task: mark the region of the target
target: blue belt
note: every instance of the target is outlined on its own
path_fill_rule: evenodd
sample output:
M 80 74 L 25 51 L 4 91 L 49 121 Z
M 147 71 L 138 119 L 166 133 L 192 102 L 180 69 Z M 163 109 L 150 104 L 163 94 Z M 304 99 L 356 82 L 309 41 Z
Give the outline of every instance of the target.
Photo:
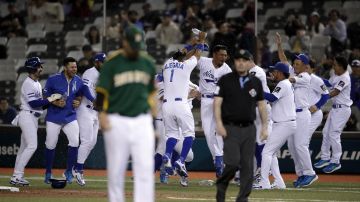
M 174 101 L 182 101 L 182 98 L 175 98 Z M 168 101 L 167 99 L 163 99 L 163 101 L 164 103 Z
M 302 112 L 304 110 L 302 109 L 296 109 L 296 112 Z
M 201 97 L 206 98 L 214 98 L 214 95 L 210 94 L 202 94 Z
M 28 111 L 36 117 L 39 118 L 41 115 L 41 113 L 33 111 Z
M 339 108 L 343 108 L 348 107 L 348 106 L 340 104 L 334 104 L 333 103 L 332 108 L 336 108 L 334 109 Z

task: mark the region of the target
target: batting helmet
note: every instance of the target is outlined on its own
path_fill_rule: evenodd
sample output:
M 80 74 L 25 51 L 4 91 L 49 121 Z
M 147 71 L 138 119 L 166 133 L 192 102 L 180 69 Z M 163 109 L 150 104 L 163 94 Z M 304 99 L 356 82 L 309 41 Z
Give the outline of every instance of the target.
M 67 182 L 66 180 L 50 179 L 51 185 L 52 188 L 57 189 L 61 189 L 65 187 L 67 183 Z
M 97 61 L 101 62 L 105 62 L 104 61 L 106 57 L 106 54 L 104 53 L 97 53 L 94 57 L 94 61 L 97 62 Z
M 28 58 L 25 63 L 25 67 L 28 69 L 35 70 L 40 66 L 42 66 L 40 65 L 44 63 L 39 59 L 41 58 L 37 57 L 30 57 L 32 58 Z

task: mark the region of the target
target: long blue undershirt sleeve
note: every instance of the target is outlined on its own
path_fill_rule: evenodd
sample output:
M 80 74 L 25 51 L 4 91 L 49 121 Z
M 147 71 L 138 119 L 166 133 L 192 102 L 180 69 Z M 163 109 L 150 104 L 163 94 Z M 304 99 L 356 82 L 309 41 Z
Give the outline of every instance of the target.
M 27 103 L 33 108 L 37 108 L 41 107 L 50 103 L 47 99 L 40 99 L 36 100 L 30 101 Z
M 272 94 L 270 93 L 264 92 L 264 97 L 267 101 L 272 102 L 276 101 L 277 99 L 278 101 L 278 98 Z
M 324 79 L 322 79 L 326 87 L 332 87 L 332 86 L 329 81 L 330 80 Z
M 330 97 L 329 94 L 322 94 L 320 99 L 315 105 L 319 110 L 327 101 Z
M 82 93 L 86 98 L 92 102 L 96 99 L 92 96 L 92 95 L 88 87 L 89 86 L 83 85 L 81 91 Z

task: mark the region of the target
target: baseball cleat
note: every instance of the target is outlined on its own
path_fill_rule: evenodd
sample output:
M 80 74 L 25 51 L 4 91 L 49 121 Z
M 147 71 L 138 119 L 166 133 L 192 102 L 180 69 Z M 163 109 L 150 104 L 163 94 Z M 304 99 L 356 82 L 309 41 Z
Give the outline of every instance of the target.
M 30 183 L 22 177 L 12 176 L 9 183 L 16 186 L 28 186 Z
M 74 169 L 72 169 L 72 174 L 75 178 L 78 185 L 79 184 L 81 186 L 85 186 L 86 183 L 85 182 L 83 175 L 83 171 L 78 170 Z
M 293 182 L 293 186 L 296 188 L 298 188 L 300 184 L 304 177 L 305 176 L 300 176 L 294 181 Z
M 234 184 L 236 184 L 234 185 L 240 186 L 240 178 L 235 176 L 235 178 L 229 183 Z
M 304 175 L 302 180 L 300 182 L 298 186 L 301 187 L 305 187 L 309 186 L 318 179 L 318 176 L 316 175 Z
M 320 160 L 314 164 L 314 167 L 320 169 L 318 168 L 322 168 L 328 166 L 330 164 L 330 160 Z
M 284 186 L 280 186 L 274 183 L 272 184 L 271 185 L 271 189 L 286 189 L 286 188 L 285 184 Z
M 184 163 L 183 163 L 179 160 L 178 159 L 175 163 L 175 167 L 177 172 L 179 175 L 179 176 L 184 177 L 188 177 L 187 171 Z
M 73 179 L 73 176 L 71 171 L 66 171 L 63 173 L 63 177 L 66 178 L 67 183 L 71 184 Z
M 331 163 L 329 165 L 324 168 L 323 167 L 323 172 L 328 173 L 333 173 L 335 171 L 340 169 L 341 168 L 341 164 Z
M 51 184 L 52 174 L 50 173 L 45 173 L 45 176 L 44 183 L 49 184 Z
M 266 188 L 259 184 L 253 184 L 252 189 L 257 190 L 266 190 L 271 188 Z
M 181 177 L 180 179 L 180 183 L 183 187 L 187 187 L 188 185 L 188 178 L 186 177 Z
M 163 165 L 165 169 L 166 173 L 168 173 L 170 175 L 174 175 L 174 171 L 172 167 L 170 158 L 166 155 L 163 155 Z

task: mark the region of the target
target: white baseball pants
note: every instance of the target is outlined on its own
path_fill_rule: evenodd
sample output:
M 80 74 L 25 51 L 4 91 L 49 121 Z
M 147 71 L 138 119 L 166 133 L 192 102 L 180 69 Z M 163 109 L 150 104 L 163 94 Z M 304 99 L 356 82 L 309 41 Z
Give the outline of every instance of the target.
M 279 168 L 278 161 L 276 154 L 285 143 L 290 138 L 295 135 L 296 129 L 296 121 L 289 121 L 287 122 L 273 123 L 272 127 L 272 131 L 265 145 L 262 153 L 261 174 L 261 178 L 260 185 L 266 189 L 270 189 L 271 187 L 269 179 L 269 172 L 271 167 L 272 176 L 273 175 L 275 179 L 275 184 L 280 187 L 286 187 L 283 179 L 281 176 Z
M 62 125 L 47 121 L 46 124 L 46 139 L 45 144 L 47 149 L 55 149 L 58 141 L 59 133 L 60 135 L 60 130 L 64 130 L 63 131 L 67 137 L 68 141 L 69 141 L 68 146 L 73 147 L 78 147 L 79 145 L 79 127 L 78 122 L 75 120 L 71 122 L 64 125 Z
M 159 134 L 159 136 L 156 149 L 156 153 L 161 154 L 159 155 L 164 155 L 166 148 L 166 144 L 167 138 L 165 134 L 165 130 L 164 121 L 162 120 L 156 120 L 156 127 Z M 180 138 L 174 148 L 174 152 L 175 150 L 180 156 L 181 152 L 184 138 L 180 135 L 182 134 L 180 127 L 179 130 Z M 190 162 L 193 160 L 194 156 L 194 154 L 191 148 L 185 160 L 185 162 Z
M 108 196 L 110 202 L 125 202 L 125 197 L 124 190 L 125 174 L 127 167 L 130 154 L 131 155 L 132 161 L 132 166 L 134 178 L 134 202 L 154 202 L 154 161 L 153 157 L 154 143 L 155 138 L 151 115 L 147 114 L 143 114 L 136 117 L 127 117 L 116 114 L 109 114 L 108 118 L 111 128 L 108 130 L 104 131 L 105 148 L 107 164 L 108 186 Z
M 256 109 L 256 118 L 254 122 L 254 123 L 256 127 L 256 141 L 258 145 L 262 145 L 265 144 L 266 141 L 261 141 L 260 135 L 261 133 L 261 129 L 262 127 L 261 118 L 257 107 Z M 267 104 L 266 107 L 268 115 L 268 134 L 271 134 L 272 128 L 271 112 L 271 108 L 270 104 Z
M 297 127 L 296 129 L 296 133 L 288 139 L 288 147 L 291 154 L 293 158 L 295 166 L 295 169 L 297 176 L 308 175 L 315 175 L 315 171 L 313 170 L 312 165 L 309 149 L 309 128 L 311 117 L 311 112 L 307 109 L 303 109 L 303 112 L 296 112 L 296 123 Z
M 322 110 L 317 110 L 315 113 L 311 114 L 311 119 L 309 127 L 309 144 L 311 140 L 311 138 L 312 136 L 318 127 L 321 123 L 322 122 L 323 114 Z
M 215 156 L 223 156 L 223 148 L 224 144 L 222 136 L 216 135 L 216 125 L 214 113 L 213 108 L 213 103 L 214 99 L 212 98 L 208 98 L 204 97 L 206 98 L 201 98 L 201 116 L 202 126 L 206 140 L 209 149 L 213 158 L 215 158 Z
M 324 127 L 322 133 L 323 131 L 323 137 L 321 149 L 321 159 L 324 160 L 330 160 L 331 163 L 340 163 L 340 159 L 342 154 L 341 137 L 341 134 L 351 114 L 351 108 L 349 107 L 345 107 L 341 108 L 335 108 L 337 109 L 332 108 L 329 113 Z M 330 151 L 330 150 L 330 146 L 332 150 L 332 157 Z
M 22 110 L 19 114 L 19 119 L 18 123 L 22 131 L 21 138 L 20 147 L 16 158 L 14 170 L 14 175 L 19 177 L 23 177 L 24 173 L 24 170 L 27 164 L 36 150 L 38 142 L 37 141 L 38 119 L 34 115 L 29 112 L 31 111 L 26 111 Z
M 95 110 L 88 108 L 87 108 L 83 105 L 81 105 L 77 111 L 77 120 L 79 125 L 80 139 L 80 146 L 79 146 L 77 162 L 78 163 L 84 164 L 85 161 L 96 144 L 99 127 L 98 114 Z

